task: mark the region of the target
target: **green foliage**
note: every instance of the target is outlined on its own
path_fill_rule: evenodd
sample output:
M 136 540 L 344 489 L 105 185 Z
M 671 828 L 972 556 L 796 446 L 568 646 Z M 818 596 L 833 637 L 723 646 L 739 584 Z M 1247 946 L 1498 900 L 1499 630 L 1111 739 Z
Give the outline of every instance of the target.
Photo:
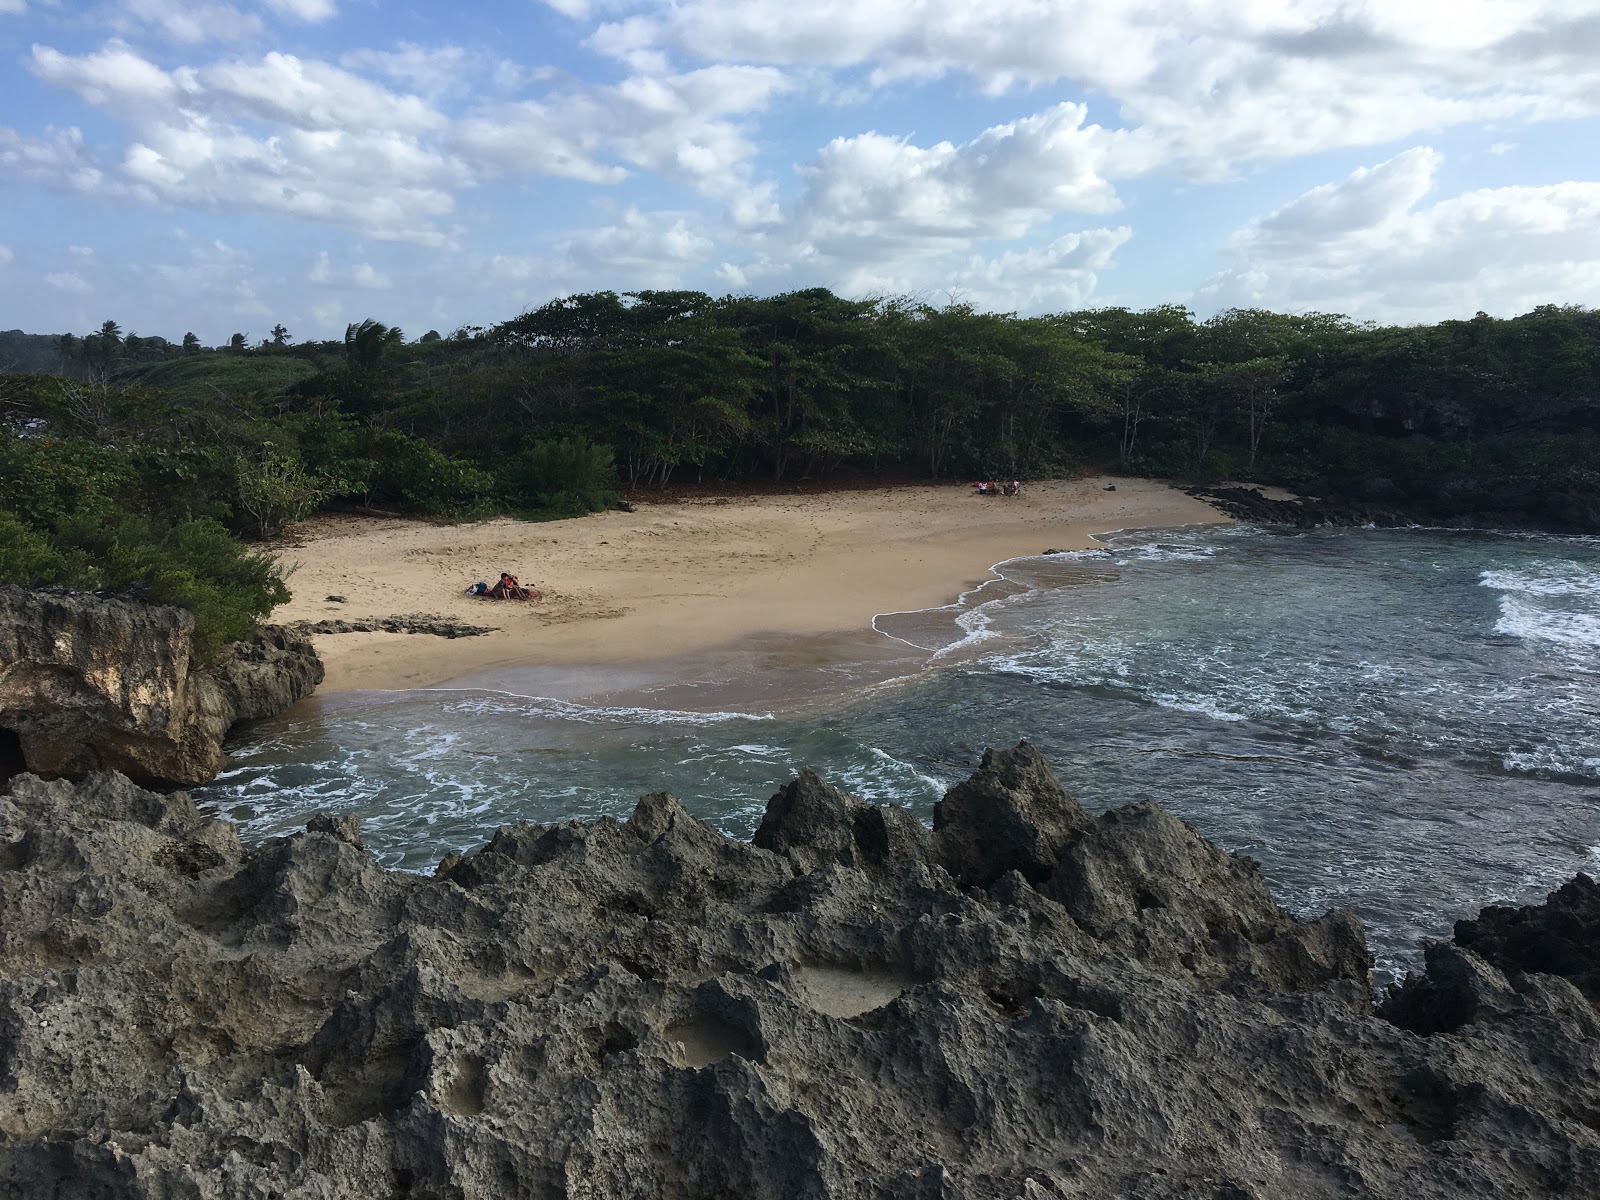
M 270 441 L 265 441 L 258 456 L 238 458 L 235 463 L 238 509 L 250 517 L 260 537 L 264 539 L 277 535 L 286 524 L 303 519 L 334 490 L 329 481 L 307 470 L 296 455 L 284 451 Z
M 316 364 L 305 359 L 283 355 L 218 353 L 196 351 L 141 368 L 126 377 L 129 382 L 163 390 L 179 403 L 193 405 L 239 395 L 276 396 L 318 372 Z
M 64 573 L 64 565 L 60 556 L 45 537 L 29 527 L 13 514 L 0 511 L 0 581 L 29 585 L 59 581 Z
M 367 441 L 366 450 L 375 464 L 369 486 L 372 501 L 405 504 L 424 514 L 463 519 L 485 515 L 495 510 L 494 479 L 489 473 L 465 461 L 453 459 L 420 440 L 393 430 L 380 430 Z
M 530 443 L 499 477 L 509 485 L 518 500 L 548 516 L 572 516 L 611 508 L 619 498 L 615 490 L 616 470 L 613 454 L 609 447 L 594 445 L 581 437 Z
M 212 658 L 226 643 L 248 636 L 266 614 L 291 595 L 273 558 L 242 546 L 220 523 L 206 519 L 188 519 L 168 527 L 139 516 L 126 515 L 104 520 L 81 516 L 62 523 L 52 540 L 66 568 L 60 582 L 73 587 L 102 589 L 192 610 L 195 617 L 195 646 L 202 660 Z
M 107 327 L 45 347 L 63 363 L 113 385 L 55 383 L 0 390 L 0 421 L 17 430 L 28 416 L 45 419 L 44 439 L 72 444 L 48 470 L 36 463 L 18 502 L 43 521 L 116 504 L 170 522 L 208 515 L 255 535 L 293 519 L 322 493 L 454 519 L 498 511 L 577 512 L 609 504 L 613 487 L 646 488 L 689 480 L 822 477 L 836 470 L 920 469 L 930 475 L 1037 476 L 1102 465 L 1200 480 L 1235 476 L 1419 505 L 1430 495 L 1488 512 L 1585 514 L 1596 505 L 1596 480 L 1576 449 L 1600 427 L 1600 312 L 1547 306 L 1509 321 L 1485 317 L 1405 328 L 1355 324 L 1338 315 L 1229 310 L 1201 322 L 1179 305 L 1137 311 L 1115 308 L 1023 318 L 904 298 L 849 300 L 817 287 L 765 298 L 682 291 L 600 292 L 561 298 L 485 331 L 470 327 L 408 343 L 399 329 L 372 318 L 348 326 L 341 340 L 293 345 L 281 325 L 262 347 L 219 353 Z
M 105 516 L 121 510 L 129 493 L 136 488 L 137 477 L 133 465 L 124 454 L 75 438 L 67 438 L 0 436 L 0 507 L 34 528 L 52 528 L 66 519 L 82 515 Z

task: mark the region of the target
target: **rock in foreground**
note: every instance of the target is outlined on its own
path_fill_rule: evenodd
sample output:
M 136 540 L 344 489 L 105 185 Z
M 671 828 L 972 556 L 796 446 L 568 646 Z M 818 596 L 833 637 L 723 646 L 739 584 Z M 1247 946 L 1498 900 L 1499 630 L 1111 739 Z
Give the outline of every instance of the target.
M 0 800 L 0 1195 L 85 1197 L 856 1197 L 1415 1197 L 1594 1195 L 1600 1179 L 1600 1033 L 1593 1004 L 1575 985 L 1593 928 L 1563 920 L 1559 973 L 1452 945 L 1444 981 L 1411 981 L 1405 1013 L 1374 1012 L 1360 922 L 1346 912 L 1298 923 L 1272 903 L 1252 862 L 1225 854 L 1154 803 L 1089 818 L 1025 745 L 993 755 L 943 802 L 932 834 L 901 809 L 869 806 L 807 772 L 773 798 L 753 845 L 724 838 L 663 793 L 643 798 L 629 821 L 506 828 L 473 856 L 448 858 L 432 878 L 383 871 L 363 850 L 354 820 L 316 817 L 306 833 L 244 851 L 230 825 L 199 816 L 186 796 L 154 796 L 109 773 L 76 785 L 20 777 Z M 1521 946 L 1501 931 L 1481 946 Z

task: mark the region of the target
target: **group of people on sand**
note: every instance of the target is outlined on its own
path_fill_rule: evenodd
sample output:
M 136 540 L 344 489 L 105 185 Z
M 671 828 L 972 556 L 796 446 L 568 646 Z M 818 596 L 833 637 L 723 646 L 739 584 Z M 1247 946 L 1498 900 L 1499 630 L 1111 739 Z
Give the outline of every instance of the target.
M 540 598 L 539 591 L 523 586 L 516 576 L 501 571 L 499 581 L 492 585 L 483 580 L 467 588 L 467 594 L 490 600 L 531 600 Z
M 1003 482 L 987 481 L 975 481 L 972 485 L 975 495 L 994 496 L 1005 496 L 1010 497 L 1020 495 L 1023 486 L 1020 480 L 1012 480 Z

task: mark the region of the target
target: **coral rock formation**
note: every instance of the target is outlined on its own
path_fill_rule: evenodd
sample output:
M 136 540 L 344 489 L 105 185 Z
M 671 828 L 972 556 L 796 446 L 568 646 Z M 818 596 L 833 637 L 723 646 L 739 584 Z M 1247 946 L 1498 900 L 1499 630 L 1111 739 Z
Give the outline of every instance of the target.
M 363 850 L 353 817 L 319 815 L 305 833 L 245 849 L 229 825 L 107 773 L 76 785 L 21 776 L 0 799 L 0 1195 L 102 1198 L 408 1197 L 453 1200 L 523 1197 L 1277 1198 L 1595 1195 L 1600 1179 L 1600 1020 L 1579 986 L 1594 929 L 1555 913 L 1564 973 L 1548 974 L 1496 917 L 1479 919 L 1488 959 L 1459 943 L 1439 950 L 1455 965 L 1404 987 L 1401 1008 L 1374 1010 L 1359 922 L 1347 913 L 1300 923 L 1273 904 L 1252 862 L 1223 853 L 1154 803 L 1087 817 L 1027 745 L 996 754 L 944 800 L 931 833 L 901 809 L 869 806 L 806 772 L 772 798 L 754 845 L 725 838 L 664 793 L 643 797 L 629 820 L 507 827 L 475 854 L 447 858 L 432 878 L 382 870 Z M 1537 938 L 1538 915 L 1515 922 Z

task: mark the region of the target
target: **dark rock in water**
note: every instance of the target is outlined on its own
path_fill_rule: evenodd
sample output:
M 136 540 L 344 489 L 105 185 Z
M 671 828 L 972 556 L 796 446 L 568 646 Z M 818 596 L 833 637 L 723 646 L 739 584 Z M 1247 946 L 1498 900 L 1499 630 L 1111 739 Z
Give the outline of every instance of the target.
M 1247 487 L 1194 487 L 1185 489 L 1191 495 L 1207 501 L 1236 519 L 1259 524 L 1311 528 L 1322 526 L 1354 526 L 1401 527 L 1418 523 L 1417 514 L 1381 504 L 1360 500 L 1321 499 L 1313 496 L 1299 496 L 1285 501 L 1267 498 L 1258 489 Z
M 1359 922 L 1347 913 L 1301 923 L 1271 904 L 1252 862 L 1223 853 L 1154 803 L 1088 818 L 1026 746 L 995 755 L 945 799 L 934 835 L 898 808 L 874 808 L 805 772 L 770 801 L 755 845 L 728 840 L 663 793 L 644 797 L 629 820 L 507 827 L 475 854 L 448 856 L 432 877 L 383 870 L 362 850 L 355 820 L 319 814 L 304 833 L 249 849 L 182 795 L 155 795 L 107 773 L 74 785 L 22 776 L 0 798 L 0 1195 L 139 1198 L 392 1197 L 1101 1197 L 1527 1197 L 1595 1195 L 1600 1175 L 1600 1019 L 1562 956 L 1563 975 L 1498 965 L 1459 944 L 1435 951 L 1422 987 L 1475 998 L 1471 1016 L 1400 1025 L 1371 1009 Z M 1520 915 L 1516 928 L 1570 930 L 1585 893 Z M 1508 961 L 1530 939 L 1495 933 Z M 1478 944 L 1508 923 L 1485 914 Z
M 226 762 L 221 742 L 235 721 L 270 716 L 310 693 L 323 677 L 323 667 L 306 637 L 273 626 L 226 649 L 218 662 L 204 669 L 193 659 L 193 615 L 182 609 L 98 596 L 0 586 L 0 730 L 13 731 L 25 769 L 45 775 L 79 778 L 95 770 L 115 769 L 148 784 L 187 786 L 209 781 Z
M 1453 1031 L 1485 1015 L 1520 1008 L 1528 979 L 1533 976 L 1560 977 L 1575 986 L 1591 1003 L 1600 1006 L 1600 885 L 1582 873 L 1553 892 L 1543 905 L 1518 908 L 1489 906 L 1475 920 L 1457 921 L 1453 944 L 1428 947 L 1426 978 L 1410 977 L 1392 992 L 1384 1009 L 1387 1017 L 1418 1032 Z
M 258 720 L 275 715 L 312 693 L 325 674 L 323 665 L 306 637 L 292 630 L 276 626 L 267 626 L 248 639 L 230 644 L 209 671 L 222 685 L 232 707 L 234 721 Z

